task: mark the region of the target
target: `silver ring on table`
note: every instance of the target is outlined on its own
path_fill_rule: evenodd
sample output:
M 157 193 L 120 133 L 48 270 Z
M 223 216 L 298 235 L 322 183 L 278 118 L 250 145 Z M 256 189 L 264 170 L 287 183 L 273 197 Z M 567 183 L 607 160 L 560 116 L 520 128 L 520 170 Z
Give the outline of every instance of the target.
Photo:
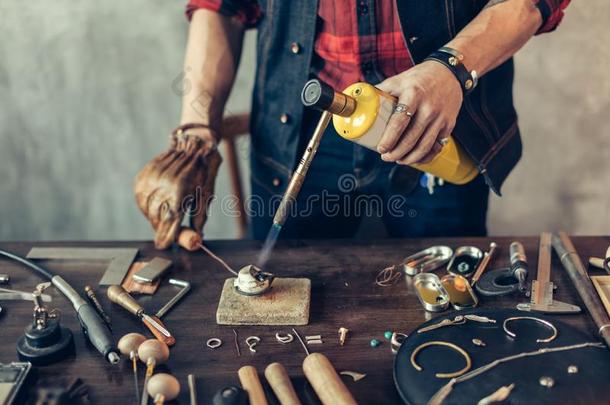
M 256 353 L 256 348 L 255 350 L 256 345 L 260 342 L 261 339 L 257 336 L 249 336 L 245 341 L 248 346 L 249 350 L 253 353 Z
M 444 137 L 446 138 L 439 139 L 438 138 L 436 142 L 442 147 L 444 147 L 449 141 L 449 137 Z
M 285 335 L 281 335 L 278 333 L 277 332 L 275 336 L 277 341 L 283 344 L 287 344 L 293 341 L 294 339 L 293 335 L 289 333 Z
M 407 110 L 410 108 L 405 104 L 399 103 L 394 107 L 393 112 L 394 113 L 405 113 L 409 118 L 413 117 L 413 113 Z
M 510 337 L 515 338 L 516 334 L 509 330 L 507 326 L 509 322 L 513 321 L 522 320 L 529 320 L 537 322 L 546 326 L 551 329 L 552 333 L 550 337 L 543 339 L 537 339 L 536 342 L 539 343 L 548 343 L 552 341 L 557 337 L 558 333 L 557 329 L 552 323 L 542 319 L 533 317 L 523 316 L 516 317 L 511 317 L 504 320 L 503 324 L 503 328 L 504 332 L 510 336 Z
M 408 336 L 406 334 L 395 332 L 392 333 L 391 342 L 391 350 L 393 354 L 397 354 L 401 346 L 404 341 Z
M 209 348 L 214 349 L 215 349 L 221 346 L 222 344 L 222 340 L 218 338 L 211 338 L 207 340 L 206 344 Z

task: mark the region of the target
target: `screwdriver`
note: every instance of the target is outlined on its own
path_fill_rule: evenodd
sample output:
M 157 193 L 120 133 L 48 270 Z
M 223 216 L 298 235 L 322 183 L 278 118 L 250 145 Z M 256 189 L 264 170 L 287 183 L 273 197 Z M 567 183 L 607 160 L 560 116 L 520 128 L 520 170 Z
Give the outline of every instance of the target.
M 510 256 L 511 271 L 514 277 L 518 280 L 519 284 L 519 290 L 522 292 L 526 292 L 527 288 L 526 284 L 526 280 L 528 275 L 528 264 L 523 245 L 519 241 L 515 241 L 511 243 L 509 248 Z
M 175 339 L 162 323 L 160 319 L 154 316 L 150 316 L 144 312 L 144 308 L 120 285 L 111 285 L 106 292 L 109 300 L 121 306 L 142 320 L 142 321 L 158 340 L 170 346 L 175 345 Z

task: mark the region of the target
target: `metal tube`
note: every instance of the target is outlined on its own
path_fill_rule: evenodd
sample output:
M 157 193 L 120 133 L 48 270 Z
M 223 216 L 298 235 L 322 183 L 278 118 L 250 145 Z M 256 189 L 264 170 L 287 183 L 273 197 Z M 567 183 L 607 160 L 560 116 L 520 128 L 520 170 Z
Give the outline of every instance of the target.
M 308 170 L 314 158 L 322 138 L 332 116 L 331 112 L 324 111 L 321 116 L 319 121 L 299 163 L 291 178 L 282 200 L 277 210 L 273 220 L 274 225 L 282 227 L 288 216 L 291 206 L 295 202 L 306 176 Z
M 487 268 L 495 253 L 497 248 L 497 244 L 495 242 L 491 242 L 490 245 L 489 250 L 485 256 L 484 256 L 474 274 L 471 281 L 471 285 L 474 286 L 478 282 L 480 278 Z
M 552 234 L 552 244 L 580 297 L 585 304 L 592 318 L 598 329 L 599 334 L 610 349 L 610 319 L 604 308 L 583 264 L 580 259 L 569 236 L 565 232 L 560 232 L 559 235 Z

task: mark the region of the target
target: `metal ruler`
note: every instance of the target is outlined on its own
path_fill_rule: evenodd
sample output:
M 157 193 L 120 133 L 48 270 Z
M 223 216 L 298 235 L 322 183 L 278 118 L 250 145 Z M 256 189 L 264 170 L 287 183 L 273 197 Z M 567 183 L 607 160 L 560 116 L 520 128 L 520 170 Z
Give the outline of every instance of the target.
M 551 241 L 552 233 L 545 232 L 540 235 L 537 277 L 532 283 L 531 301 L 528 303 L 521 303 L 517 305 L 517 309 L 524 311 L 533 311 L 545 313 L 560 314 L 568 314 L 577 313 L 582 310 L 579 306 L 559 301 L 553 299 L 554 285 L 550 280 L 551 270 L 551 260 L 552 248 Z

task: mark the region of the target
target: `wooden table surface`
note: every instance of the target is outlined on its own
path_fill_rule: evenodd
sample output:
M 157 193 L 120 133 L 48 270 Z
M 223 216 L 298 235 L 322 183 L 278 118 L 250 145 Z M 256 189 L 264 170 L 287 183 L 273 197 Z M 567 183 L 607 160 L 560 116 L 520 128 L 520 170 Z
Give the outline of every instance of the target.
M 369 242 L 350 240 L 283 241 L 279 243 L 266 270 L 281 276 L 306 277 L 312 279 L 312 301 L 309 325 L 296 328 L 303 335 L 322 335 L 325 343 L 312 349 L 328 356 L 338 370 L 350 370 L 368 374 L 362 381 L 346 383 L 360 404 L 386 404 L 401 403 L 392 378 L 393 356 L 382 334 L 388 330 L 409 333 L 430 317 L 421 307 L 412 289 L 403 280 L 394 286 L 383 288 L 374 284 L 377 271 L 416 251 L 435 244 L 445 244 L 451 246 L 473 245 L 486 250 L 491 240 L 498 242 L 499 250 L 491 268 L 508 265 L 508 245 L 514 238 L 489 238 L 440 239 L 391 239 Z M 301 366 L 305 355 L 298 341 L 284 346 L 275 341 L 275 332 L 287 333 L 289 327 L 237 326 L 242 354 L 237 357 L 231 327 L 216 325 L 215 314 L 223 282 L 230 274 L 202 252 L 190 253 L 180 250 L 157 252 L 150 243 L 127 242 L 0 243 L 0 248 L 25 256 L 32 246 L 138 247 L 138 260 L 149 260 L 157 256 L 171 259 L 175 264 L 170 276 L 192 282 L 192 291 L 163 319 L 178 341 L 171 351 L 167 367 L 183 384 L 178 403 L 188 404 L 187 374 L 192 373 L 198 377 L 199 404 L 211 403 L 212 396 L 221 387 L 238 383 L 237 370 L 245 364 L 255 365 L 261 376 L 265 367 L 272 362 L 281 362 L 287 369 L 304 403 L 315 403 L 306 386 Z M 93 403 L 132 403 L 134 398 L 131 370 L 124 359 L 119 366 L 107 364 L 94 349 L 87 345 L 70 304 L 56 289 L 46 290 L 54 298 L 49 307 L 62 310 L 62 324 L 73 330 L 76 346 L 76 356 L 50 366 L 38 367 L 38 378 L 74 376 L 81 377 L 88 386 Z M 15 344 L 32 315 L 32 304 L 22 301 L 5 301 L 0 319 L 0 362 L 17 361 Z M 86 261 L 45 261 L 41 264 L 61 275 L 81 292 L 86 283 L 96 286 L 105 268 L 105 263 Z M 211 241 L 206 244 L 235 268 L 255 262 L 261 245 L 255 241 Z M 123 309 L 110 303 L 101 288 L 96 288 L 112 320 L 115 337 L 130 332 L 146 333 L 142 324 Z M 11 276 L 11 288 L 30 291 L 43 280 L 36 274 L 16 263 L 0 258 L 0 272 Z M 557 284 L 556 299 L 583 305 L 555 255 L 551 280 Z M 573 241 L 584 262 L 591 256 L 602 256 L 610 242 L 610 237 L 574 237 Z M 144 296 L 138 300 L 153 313 L 176 293 L 177 289 L 165 283 L 154 296 Z M 538 237 L 517 238 L 524 244 L 531 270 L 529 280 L 535 279 Z M 578 315 L 562 315 L 561 319 L 594 334 L 595 328 L 587 313 Z M 482 308 L 514 307 L 519 298 L 482 299 Z M 253 334 L 262 338 L 256 354 L 249 353 L 244 340 Z M 347 344 L 341 348 L 337 342 L 337 329 L 342 326 L 350 328 Z M 224 344 L 217 350 L 206 348 L 205 341 L 211 337 L 221 338 Z M 368 344 L 373 337 L 385 341 L 380 348 L 371 348 Z M 602 274 L 600 270 L 591 270 L 591 274 Z M 144 372 L 140 368 L 140 384 Z

